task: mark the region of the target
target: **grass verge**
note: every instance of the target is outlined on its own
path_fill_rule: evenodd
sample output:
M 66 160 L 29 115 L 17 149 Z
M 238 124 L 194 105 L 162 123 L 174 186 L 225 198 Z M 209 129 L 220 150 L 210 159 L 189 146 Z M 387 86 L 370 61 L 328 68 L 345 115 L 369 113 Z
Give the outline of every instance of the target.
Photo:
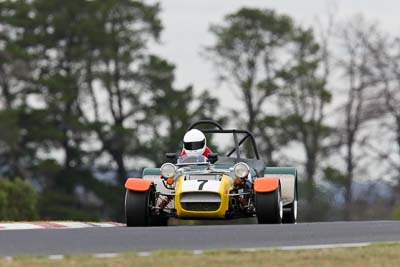
M 132 253 L 126 253 L 110 258 L 98 258 L 92 255 L 77 255 L 67 256 L 60 260 L 52 260 L 47 257 L 17 257 L 10 260 L 4 258 L 0 258 L 0 266 L 14 267 L 31 266 L 45 267 L 48 266 L 58 266 L 60 267 L 69 266 L 92 267 L 103 266 L 117 267 L 122 266 L 142 267 L 147 266 L 202 267 L 235 267 L 280 266 L 301 267 L 316 266 L 331 267 L 329 266 L 351 267 L 400 266 L 400 244 L 378 244 L 365 247 L 349 248 L 306 250 L 287 251 L 277 250 L 268 250 L 252 252 L 224 251 L 207 251 L 200 255 L 195 255 L 191 252 L 179 251 L 156 251 L 147 256 L 142 256 Z

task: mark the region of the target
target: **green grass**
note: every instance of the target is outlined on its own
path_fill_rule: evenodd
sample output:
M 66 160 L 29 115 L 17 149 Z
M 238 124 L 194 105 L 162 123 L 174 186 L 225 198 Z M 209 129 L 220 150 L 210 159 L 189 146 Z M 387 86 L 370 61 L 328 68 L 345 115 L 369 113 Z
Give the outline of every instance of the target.
M 0 258 L 0 266 L 14 267 L 31 266 L 37 267 L 56 266 L 62 267 L 67 266 L 98 267 L 97 266 L 111 267 L 128 266 L 136 267 L 153 266 L 194 267 L 247 267 L 270 266 L 305 267 L 311 266 L 326 267 L 336 266 L 345 267 L 370 267 L 374 266 L 387 267 L 391 267 L 400 266 L 400 244 L 378 244 L 365 247 L 351 248 L 326 249 L 308 250 L 285 251 L 279 250 L 268 250 L 253 252 L 240 252 L 232 250 L 226 251 L 207 251 L 200 255 L 194 255 L 190 252 L 180 251 L 170 251 L 166 250 L 153 252 L 150 256 L 142 256 L 132 253 L 125 253 L 112 258 L 97 258 L 91 255 L 81 255 L 67 256 L 61 260 L 51 260 L 46 257 L 17 257 L 11 260 Z

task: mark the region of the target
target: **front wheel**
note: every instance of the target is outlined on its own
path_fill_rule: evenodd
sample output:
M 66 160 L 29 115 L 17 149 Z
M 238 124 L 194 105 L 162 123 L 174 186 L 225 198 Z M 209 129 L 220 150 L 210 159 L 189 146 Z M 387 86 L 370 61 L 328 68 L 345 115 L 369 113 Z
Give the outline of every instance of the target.
M 282 222 L 283 213 L 283 209 L 281 197 L 280 184 L 277 189 L 271 192 L 264 192 L 256 193 L 255 196 L 256 214 L 259 224 L 278 224 Z
M 133 191 L 129 190 L 126 190 L 125 203 L 125 211 L 126 223 L 128 227 L 141 226 L 148 226 L 150 221 L 149 222 L 150 208 L 150 191 L 140 192 Z

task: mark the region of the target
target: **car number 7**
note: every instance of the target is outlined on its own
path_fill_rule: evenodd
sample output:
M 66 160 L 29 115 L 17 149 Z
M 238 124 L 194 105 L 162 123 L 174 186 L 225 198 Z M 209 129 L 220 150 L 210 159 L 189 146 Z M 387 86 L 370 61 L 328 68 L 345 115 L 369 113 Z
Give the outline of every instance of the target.
M 200 182 L 199 188 L 198 189 L 199 191 L 203 190 L 204 186 L 208 181 L 209 180 L 198 180 L 196 181 Z

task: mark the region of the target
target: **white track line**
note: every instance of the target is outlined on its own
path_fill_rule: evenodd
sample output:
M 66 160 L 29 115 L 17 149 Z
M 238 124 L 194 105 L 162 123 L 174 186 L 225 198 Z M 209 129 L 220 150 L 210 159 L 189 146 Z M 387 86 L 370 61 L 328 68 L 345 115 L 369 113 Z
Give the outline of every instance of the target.
M 244 252 L 256 252 L 256 251 L 261 249 L 258 248 L 243 248 L 239 249 L 239 251 Z
M 151 252 L 138 252 L 137 255 L 140 256 L 144 256 L 144 257 L 152 255 L 151 254 Z
M 244 252 L 255 252 L 269 250 L 284 250 L 288 251 L 293 250 L 308 250 L 327 249 L 342 248 L 363 247 L 368 246 L 372 244 L 372 243 L 365 242 L 363 243 L 350 243 L 330 244 L 310 245 L 288 246 L 269 247 L 251 248 L 243 248 L 239 249 L 239 251 Z
M 351 243 L 331 244 L 311 245 L 291 246 L 285 246 L 277 247 L 277 249 L 284 250 L 308 250 L 323 249 L 342 248 L 362 247 L 368 246 L 372 244 L 373 243 L 364 242 L 366 243 Z
M 95 256 L 93 257 L 100 258 L 112 258 L 117 256 L 120 254 L 114 253 L 98 253 L 93 255 Z
M 64 255 L 50 255 L 47 257 L 51 260 L 60 260 L 64 259 Z

